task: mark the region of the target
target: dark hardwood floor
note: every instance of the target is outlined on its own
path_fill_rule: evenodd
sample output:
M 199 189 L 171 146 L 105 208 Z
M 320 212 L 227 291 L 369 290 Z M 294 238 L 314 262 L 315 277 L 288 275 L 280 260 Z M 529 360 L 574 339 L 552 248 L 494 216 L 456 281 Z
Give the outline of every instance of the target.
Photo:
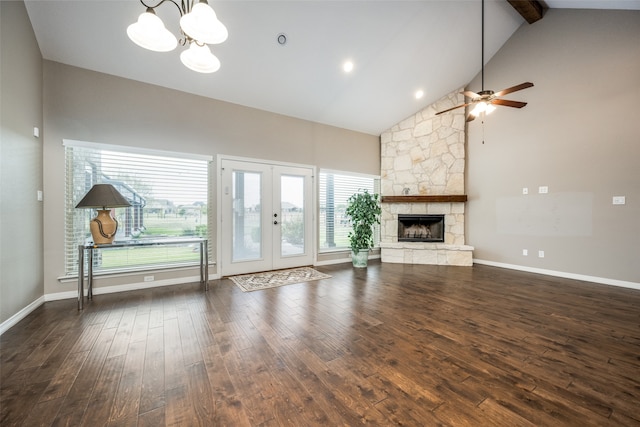
M 47 426 L 314 426 L 400 425 L 413 426 L 640 426 L 640 291 L 481 266 L 467 267 L 417 266 L 373 263 L 365 270 L 355 270 L 349 265 L 317 267 L 333 278 L 244 294 L 228 279 L 212 281 L 208 293 L 192 284 L 97 296 L 78 313 L 75 299 L 45 303 L 0 338 L 0 426 Z

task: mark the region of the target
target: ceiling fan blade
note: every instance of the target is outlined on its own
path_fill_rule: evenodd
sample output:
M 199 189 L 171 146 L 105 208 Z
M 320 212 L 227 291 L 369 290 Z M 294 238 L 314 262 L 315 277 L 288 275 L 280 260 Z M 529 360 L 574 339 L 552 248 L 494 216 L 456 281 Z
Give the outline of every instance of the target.
M 435 113 L 437 115 L 453 110 L 458 108 L 465 107 L 470 104 L 465 103 L 442 111 Z
M 466 122 L 468 122 L 473 121 L 476 117 L 476 116 L 470 113 L 467 117 Z
M 495 99 L 490 103 L 497 105 L 512 107 L 517 108 L 521 108 L 527 105 L 527 103 L 525 102 L 516 101 L 500 99 Z
M 474 92 L 470 91 L 465 91 L 460 93 L 464 94 L 467 97 L 473 99 L 479 98 L 482 96 Z
M 504 96 L 504 95 L 517 91 L 528 88 L 534 86 L 534 84 L 530 82 L 526 82 L 503 90 L 496 93 L 495 94 L 496 97 Z

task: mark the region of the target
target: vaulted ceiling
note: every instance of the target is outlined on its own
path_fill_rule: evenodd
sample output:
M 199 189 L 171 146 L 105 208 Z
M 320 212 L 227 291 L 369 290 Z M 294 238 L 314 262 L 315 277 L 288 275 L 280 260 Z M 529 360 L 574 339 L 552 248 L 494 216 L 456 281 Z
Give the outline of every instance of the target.
M 442 0 L 414 1 L 394 0 L 316 1 L 228 0 L 208 1 L 230 33 L 226 42 L 212 46 L 212 50 L 222 63 L 220 70 L 211 74 L 199 74 L 184 67 L 179 58 L 182 47 L 168 53 L 151 52 L 141 48 L 127 38 L 126 29 L 146 9 L 138 0 L 24 0 L 42 53 L 45 59 L 259 109 L 375 135 L 450 92 L 468 84 L 481 69 L 481 2 L 477 0 Z M 521 25 L 529 25 L 523 17 L 536 12 L 537 6 L 640 9 L 640 0 L 601 1 L 591 0 L 575 0 L 521 1 L 518 10 L 505 0 L 485 0 L 485 62 L 489 60 Z M 156 11 L 169 30 L 179 37 L 178 10 L 166 0 Z M 530 79 L 525 75 L 514 75 L 512 81 L 501 82 L 504 87 Z M 354 62 L 354 70 L 348 74 L 341 66 L 347 59 Z M 286 35 L 287 43 L 281 46 L 276 39 L 281 32 Z M 415 93 L 423 90 L 423 97 L 416 100 Z

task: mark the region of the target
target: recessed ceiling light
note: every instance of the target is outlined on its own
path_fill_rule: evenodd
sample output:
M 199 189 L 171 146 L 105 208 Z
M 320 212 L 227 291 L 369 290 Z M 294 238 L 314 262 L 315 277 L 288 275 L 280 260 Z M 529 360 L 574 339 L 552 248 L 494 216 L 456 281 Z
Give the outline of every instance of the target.
M 354 67 L 354 63 L 351 61 L 346 61 L 343 65 L 343 69 L 346 73 L 350 73 L 353 69 Z
M 279 33 L 277 36 L 277 43 L 283 46 L 287 43 L 287 38 L 286 34 L 282 33 Z
M 424 96 L 424 92 L 423 90 L 419 90 L 415 92 L 415 97 L 416 99 L 420 99 Z

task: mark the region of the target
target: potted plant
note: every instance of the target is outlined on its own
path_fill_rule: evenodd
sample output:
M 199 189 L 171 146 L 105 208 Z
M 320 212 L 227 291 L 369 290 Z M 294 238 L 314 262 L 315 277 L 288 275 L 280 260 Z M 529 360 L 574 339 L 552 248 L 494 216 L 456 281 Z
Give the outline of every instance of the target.
M 350 242 L 352 261 L 354 267 L 367 267 L 368 253 L 374 244 L 373 233 L 373 226 L 380 223 L 380 217 L 381 211 L 378 194 L 371 194 L 366 189 L 349 197 L 345 214 L 349 218 L 352 228 L 348 235 Z

